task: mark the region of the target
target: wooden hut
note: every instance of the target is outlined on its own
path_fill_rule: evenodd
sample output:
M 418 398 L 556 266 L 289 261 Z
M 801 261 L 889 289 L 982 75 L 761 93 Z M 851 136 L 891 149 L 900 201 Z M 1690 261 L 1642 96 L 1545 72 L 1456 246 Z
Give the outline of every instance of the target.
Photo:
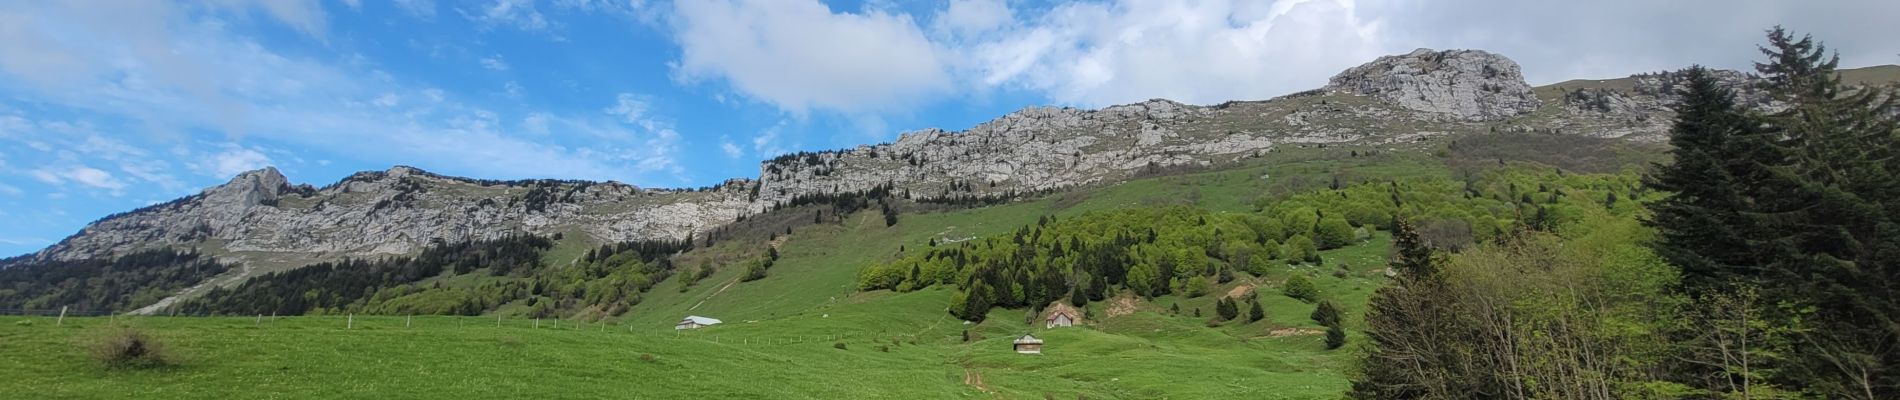
M 1015 351 L 1022 354 L 1041 354 L 1041 350 L 1043 345 L 1043 340 L 1036 338 L 1028 334 L 1026 334 L 1021 337 L 1013 341 Z
M 1065 303 L 1058 302 L 1054 305 L 1048 307 L 1049 312 L 1044 316 L 1045 324 L 1045 328 L 1070 327 L 1082 321 L 1081 314 L 1079 311 Z

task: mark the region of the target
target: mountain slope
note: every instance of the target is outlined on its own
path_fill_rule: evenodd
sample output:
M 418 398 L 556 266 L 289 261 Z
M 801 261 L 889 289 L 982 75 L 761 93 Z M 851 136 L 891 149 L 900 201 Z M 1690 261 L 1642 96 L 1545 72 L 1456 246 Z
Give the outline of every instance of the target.
M 576 235 L 594 243 L 652 239 L 677 239 L 808 198 L 862 192 L 885 186 L 915 201 L 1003 200 L 1029 193 L 1120 182 L 1134 177 L 1227 166 L 1290 146 L 1339 143 L 1394 146 L 1427 138 L 1485 132 L 1541 132 L 1659 142 L 1666 126 L 1675 75 L 1649 74 L 1608 81 L 1571 81 L 1534 89 L 1524 84 L 1516 63 L 1495 54 L 1472 50 L 1420 51 L 1388 56 L 1339 74 L 1324 88 L 1268 100 L 1197 106 L 1159 100 L 1092 110 L 1033 106 L 959 132 L 930 129 L 903 134 L 894 142 L 841 150 L 787 155 L 763 162 L 757 179 L 732 179 L 714 187 L 692 190 L 650 189 L 613 182 L 557 181 L 490 181 L 440 176 L 409 167 L 359 173 L 326 187 L 292 186 L 274 168 L 248 172 L 196 195 L 102 219 L 29 258 L 39 260 L 72 260 L 109 257 L 152 247 L 195 248 L 223 260 L 247 262 L 271 269 L 345 257 L 411 254 L 430 242 L 491 238 L 516 233 Z M 1892 82 L 1895 66 L 1846 71 L 1858 83 Z M 1734 72 L 1733 84 L 1744 87 L 1749 78 Z

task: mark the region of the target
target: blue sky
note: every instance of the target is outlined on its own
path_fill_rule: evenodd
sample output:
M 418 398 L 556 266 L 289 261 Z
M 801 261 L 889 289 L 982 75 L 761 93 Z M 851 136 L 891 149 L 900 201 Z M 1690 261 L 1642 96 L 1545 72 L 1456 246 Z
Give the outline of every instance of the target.
M 1119 0 L 1068 2 L 981 0 L 925 1 L 710 0 L 681 2 L 561 0 L 306 0 L 242 1 L 77 0 L 0 2 L 0 256 L 35 251 L 108 214 L 195 193 L 245 170 L 275 165 L 293 181 L 322 186 L 357 171 L 410 165 L 445 174 L 485 178 L 560 178 L 612 180 L 653 187 L 703 186 L 757 174 L 757 161 L 787 151 L 838 148 L 891 140 L 900 132 L 932 127 L 958 130 L 1032 104 L 1096 107 L 1162 97 L 1198 104 L 1264 98 L 1315 87 L 1343 68 L 1418 47 L 1487 49 L 1515 58 L 1533 83 L 1618 76 L 1698 64 L 1745 69 L 1763 28 L 1778 23 L 1827 39 L 1850 66 L 1895 63 L 1898 6 L 1888 1 L 1839 1 L 1816 5 L 1766 1 L 1609 1 L 1584 3 L 1386 0 L 1193 1 Z

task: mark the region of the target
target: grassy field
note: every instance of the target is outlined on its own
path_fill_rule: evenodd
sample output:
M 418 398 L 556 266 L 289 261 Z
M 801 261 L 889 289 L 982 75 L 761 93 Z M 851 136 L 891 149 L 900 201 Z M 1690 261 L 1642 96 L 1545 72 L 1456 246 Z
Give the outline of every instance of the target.
M 680 398 L 690 396 L 725 398 L 1337 398 L 1347 387 L 1365 300 L 1379 285 L 1389 237 L 1381 231 L 1362 244 L 1324 252 L 1325 267 L 1277 265 L 1267 276 L 1243 276 L 1213 293 L 1257 291 L 1267 312 L 1263 321 L 1210 327 L 1193 309 L 1211 317 L 1216 296 L 1113 299 L 1089 304 L 1084 327 L 1050 330 L 1025 322 L 1025 311 L 996 309 L 984 323 L 969 325 L 947 314 L 950 290 L 939 287 L 908 293 L 855 291 L 855 275 L 864 265 L 888 261 L 931 240 L 948 241 L 1006 233 L 1046 215 L 1063 217 L 1110 209 L 1188 204 L 1219 212 L 1245 212 L 1277 193 L 1322 187 L 1337 176 L 1449 176 L 1449 172 L 1422 154 L 1351 157 L 1348 148 L 1290 148 L 1238 168 L 1139 180 L 992 207 L 905 215 L 892 227 L 873 211 L 845 217 L 844 222 L 800 227 L 780 244 L 781 259 L 763 280 L 740 282 L 741 268 L 726 267 L 683 291 L 672 281 L 658 283 L 629 314 L 602 323 L 522 319 L 507 310 L 485 317 L 316 316 L 275 318 L 92 318 L 0 317 L 0 393 L 20 393 L 32 398 Z M 176 365 L 150 370 L 107 370 L 87 356 L 85 346 L 120 325 L 136 327 L 160 339 Z M 1306 274 L 1348 314 L 1349 346 L 1326 351 L 1319 326 L 1308 319 L 1312 305 L 1280 295 L 1280 282 L 1292 274 Z M 1026 332 L 1048 340 L 1044 355 L 1018 355 L 1009 342 Z M 685 315 L 710 316 L 727 323 L 700 330 L 676 333 L 671 325 Z M 559 266 L 585 252 L 586 246 L 565 240 L 543 258 Z M 762 243 L 730 242 L 684 255 L 686 261 L 744 250 Z M 1110 313 L 1111 304 L 1134 313 Z M 445 284 L 473 285 L 478 279 Z

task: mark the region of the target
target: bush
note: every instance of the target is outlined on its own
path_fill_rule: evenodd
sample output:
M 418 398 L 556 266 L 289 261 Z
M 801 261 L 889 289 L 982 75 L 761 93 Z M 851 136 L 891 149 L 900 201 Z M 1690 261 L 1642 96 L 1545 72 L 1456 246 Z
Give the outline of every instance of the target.
M 649 353 L 643 353 L 637 358 L 641 361 L 646 362 L 654 362 L 657 358 L 653 354 Z
M 1249 322 L 1256 322 L 1261 320 L 1265 317 L 1263 308 L 1256 297 L 1251 303 L 1251 306 L 1248 315 Z
M 832 346 L 836 349 L 843 350 L 847 350 L 847 345 L 843 342 L 835 342 Z
M 163 345 L 140 330 L 130 327 L 120 327 L 108 333 L 89 344 L 88 349 L 90 356 L 96 361 L 109 368 L 151 368 L 169 365 L 169 358 Z
M 1336 349 L 1342 347 L 1346 341 L 1346 336 L 1342 326 L 1335 322 L 1326 332 L 1325 343 L 1328 350 Z
M 1326 326 L 1331 326 L 1339 324 L 1340 320 L 1340 313 L 1334 304 L 1329 301 L 1323 301 L 1318 304 L 1316 308 L 1310 316 L 1311 319 L 1320 324 Z
M 1223 321 L 1235 319 L 1239 314 L 1238 308 L 1233 299 L 1224 297 L 1217 301 L 1216 310 L 1219 319 Z
M 1319 292 L 1316 286 L 1308 279 L 1303 275 L 1296 273 L 1290 277 L 1286 281 L 1283 288 L 1283 292 L 1286 296 L 1310 303 L 1317 301 L 1319 298 Z

